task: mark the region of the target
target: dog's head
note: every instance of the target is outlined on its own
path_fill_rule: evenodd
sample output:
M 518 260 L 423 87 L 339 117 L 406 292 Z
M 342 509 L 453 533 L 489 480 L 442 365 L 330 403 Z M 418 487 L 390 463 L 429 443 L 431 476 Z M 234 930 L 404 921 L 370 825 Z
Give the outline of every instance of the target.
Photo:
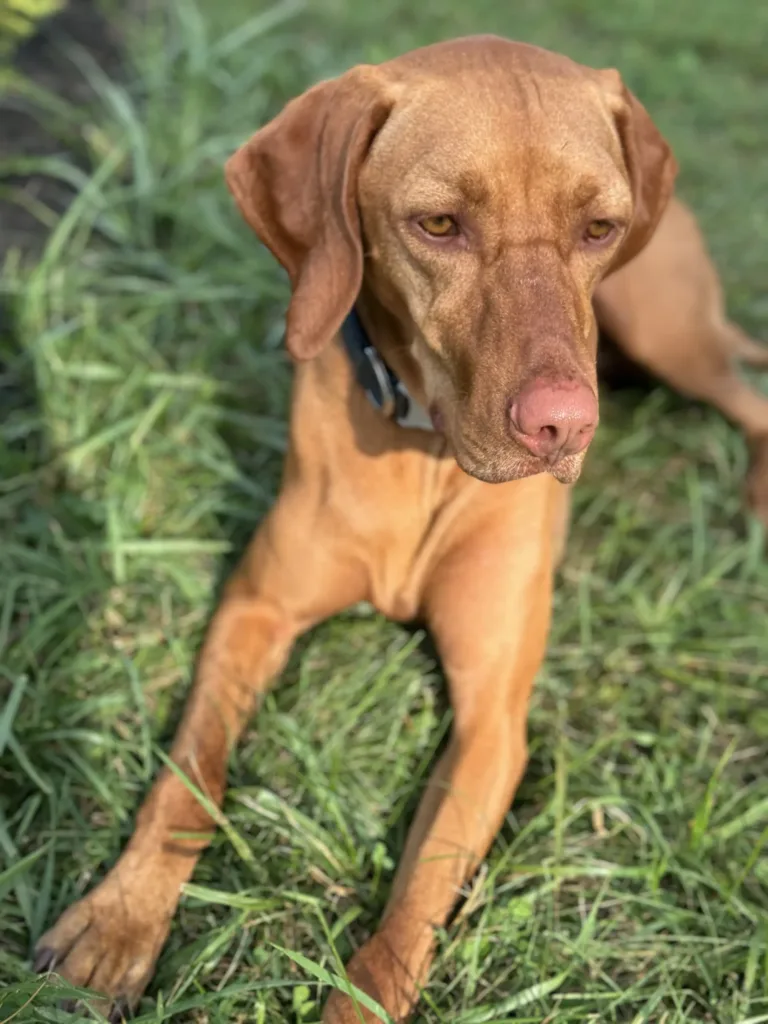
M 293 288 L 287 323 L 287 345 L 295 360 L 311 359 L 331 340 L 363 289 L 393 317 L 402 343 L 418 367 L 426 403 L 465 471 L 495 483 L 547 470 L 566 483 L 576 479 L 597 423 L 596 331 L 591 298 L 600 278 L 630 260 L 649 241 L 671 194 L 676 166 L 667 144 L 615 71 L 594 71 L 544 50 L 491 37 L 476 37 L 424 48 L 380 66 L 362 66 L 307 91 L 232 156 L 226 178 L 248 223 L 286 269 Z

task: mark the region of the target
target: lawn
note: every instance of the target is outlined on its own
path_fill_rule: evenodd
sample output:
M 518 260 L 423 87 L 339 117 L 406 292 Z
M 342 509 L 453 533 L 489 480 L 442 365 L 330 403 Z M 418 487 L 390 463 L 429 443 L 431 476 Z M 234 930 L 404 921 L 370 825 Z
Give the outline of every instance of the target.
M 768 7 L 749 0 L 530 0 L 314 1 L 311 5 L 175 0 L 171 14 L 124 25 L 129 67 L 117 81 L 78 50 L 71 59 L 99 96 L 91 111 L 41 97 L 44 116 L 72 158 L 49 158 L 37 170 L 67 182 L 78 195 L 62 218 L 34 206 L 51 230 L 46 251 L 31 269 L 9 259 L 1 285 L 11 316 L 0 335 L 0 794 L 0 1022 L 65 1022 L 51 987 L 28 971 L 34 939 L 114 862 L 174 728 L 219 579 L 275 494 L 285 437 L 284 412 L 290 369 L 280 346 L 285 279 L 237 217 L 220 173 L 225 157 L 288 98 L 317 78 L 433 40 L 474 31 L 493 31 L 558 49 L 589 64 L 618 66 L 670 139 L 682 165 L 680 192 L 697 210 L 726 283 L 730 311 L 745 327 L 768 338 L 768 56 Z M 717 415 L 658 392 L 605 396 L 602 426 L 576 493 L 572 544 L 559 578 L 553 632 L 531 715 L 531 765 L 502 833 L 448 932 L 416 1022 L 513 1022 L 768 1022 L 768 615 L 768 566 L 760 532 L 741 510 L 744 443 Z M 326 991 L 312 974 L 347 956 L 377 921 L 414 804 L 450 722 L 440 673 L 421 637 L 358 607 L 307 636 L 232 762 L 225 812 L 243 845 L 220 833 L 189 886 L 139 1021 L 317 1024 Z

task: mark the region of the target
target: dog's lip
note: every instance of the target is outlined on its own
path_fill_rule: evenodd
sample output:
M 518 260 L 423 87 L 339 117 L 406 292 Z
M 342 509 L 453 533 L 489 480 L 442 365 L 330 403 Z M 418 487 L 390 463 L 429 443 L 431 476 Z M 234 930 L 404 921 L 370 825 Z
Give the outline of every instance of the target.
M 525 475 L 535 475 L 539 473 L 547 473 L 559 480 L 564 469 L 568 471 L 566 475 L 570 476 L 575 460 L 578 460 L 580 466 L 589 448 L 589 445 L 579 453 L 565 453 L 559 452 L 552 456 L 538 458 L 534 456 L 530 460 L 531 470 Z
M 550 475 L 561 483 L 573 484 L 580 475 L 589 445 L 582 452 L 574 454 L 562 454 L 554 460 L 544 457 L 537 457 L 524 450 L 516 450 L 517 457 L 512 460 L 512 465 L 500 470 L 496 461 L 491 457 L 486 458 L 476 451 L 471 453 L 464 450 L 456 453 L 457 463 L 471 476 L 488 483 L 502 483 L 525 479 L 542 474 Z

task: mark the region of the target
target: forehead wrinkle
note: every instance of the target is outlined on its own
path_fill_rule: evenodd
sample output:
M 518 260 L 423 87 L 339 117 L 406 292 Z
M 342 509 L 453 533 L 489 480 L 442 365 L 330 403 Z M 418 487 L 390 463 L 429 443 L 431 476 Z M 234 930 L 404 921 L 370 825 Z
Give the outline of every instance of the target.
M 578 182 L 567 194 L 567 201 L 574 211 L 583 211 L 596 208 L 605 207 L 604 214 L 608 215 L 619 212 L 630 198 L 629 193 L 624 183 L 609 182 L 591 179 Z
M 459 173 L 457 180 L 457 186 L 459 190 L 470 205 L 477 206 L 487 203 L 490 197 L 490 189 L 481 172 L 476 168 L 467 168 Z
M 600 195 L 604 191 L 601 183 L 593 179 L 584 179 L 578 181 L 570 193 L 570 200 L 577 208 L 585 208 L 592 204 Z
M 417 164 L 402 182 L 402 186 L 398 190 L 399 206 L 407 208 L 407 212 L 433 212 L 444 207 L 447 213 L 449 208 L 456 206 L 460 198 L 458 190 L 431 168 L 423 168 Z
M 408 214 L 468 211 L 474 213 L 494 209 L 502 215 L 537 209 L 539 215 L 551 204 L 585 208 L 594 200 L 622 208 L 630 197 L 618 145 L 603 107 L 597 103 L 585 120 L 599 130 L 596 139 L 582 119 L 576 122 L 557 116 L 538 116 L 535 126 L 521 112 L 551 100 L 547 81 L 538 93 L 526 76 L 506 74 L 502 82 L 494 75 L 480 81 L 467 76 L 470 87 L 450 95 L 433 81 L 425 95 L 408 97 L 375 141 L 371 156 L 377 180 L 396 183 L 391 193 L 394 209 Z M 461 111 L 471 111 L 471 118 L 458 116 Z M 585 170 L 590 180 L 585 184 Z
M 572 169 L 570 173 L 573 184 L 564 188 L 564 197 L 575 210 L 584 210 L 591 207 L 606 206 L 605 213 L 619 212 L 631 198 L 629 186 L 608 154 L 609 159 L 601 162 L 602 166 L 598 166 L 589 176 L 576 172 Z
M 430 205 L 441 204 L 459 209 L 474 209 L 488 205 L 492 195 L 491 182 L 500 180 L 498 173 L 494 176 L 492 167 L 484 167 L 482 161 L 476 160 L 457 165 L 454 150 L 445 153 L 444 160 L 432 151 L 429 160 L 416 159 L 412 166 L 401 178 L 400 194 L 409 206 L 420 203 Z

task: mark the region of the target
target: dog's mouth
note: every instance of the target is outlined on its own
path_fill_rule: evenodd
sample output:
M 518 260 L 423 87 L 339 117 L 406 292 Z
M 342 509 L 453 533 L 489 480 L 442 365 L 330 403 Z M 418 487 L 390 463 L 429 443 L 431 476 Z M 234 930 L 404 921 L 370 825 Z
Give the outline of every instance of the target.
M 481 438 L 476 437 L 476 431 L 461 431 L 461 419 L 457 422 L 445 414 L 437 402 L 431 402 L 428 411 L 434 430 L 445 437 L 460 468 L 470 476 L 486 483 L 505 483 L 547 473 L 563 484 L 572 484 L 578 481 L 591 441 L 579 452 L 554 452 L 544 456 L 535 455 L 511 438 L 489 442 L 490 430 Z
M 538 457 L 510 439 L 497 444 L 479 441 L 470 436 L 455 436 L 454 431 L 445 429 L 445 420 L 438 410 L 431 408 L 430 414 L 434 428 L 446 437 L 459 467 L 470 476 L 487 483 L 505 483 L 547 473 L 563 484 L 574 484 L 580 476 L 589 445 L 579 452 L 571 453 L 554 453 L 545 457 Z
M 547 473 L 563 484 L 573 484 L 578 480 L 583 466 L 586 450 L 576 454 L 566 455 L 554 461 L 550 461 L 516 453 L 506 452 L 497 455 L 489 453 L 485 458 L 478 458 L 465 452 L 455 452 L 455 458 L 460 468 L 470 476 L 487 483 L 505 483 Z
M 583 451 L 576 454 L 566 455 L 547 467 L 546 471 L 562 484 L 572 484 L 576 482 L 580 476 L 586 455 L 587 448 Z

